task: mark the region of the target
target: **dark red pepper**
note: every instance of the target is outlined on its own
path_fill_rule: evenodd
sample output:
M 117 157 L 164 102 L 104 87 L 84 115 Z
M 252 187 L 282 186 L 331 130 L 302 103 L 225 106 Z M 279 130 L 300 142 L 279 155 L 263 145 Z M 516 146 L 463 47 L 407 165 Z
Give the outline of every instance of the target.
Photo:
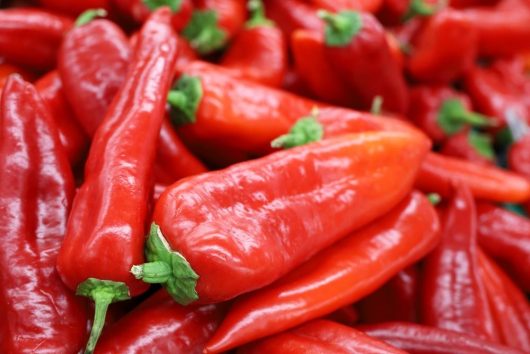
M 43 7 L 47 9 L 64 13 L 74 16 L 76 16 L 87 10 L 92 9 L 103 9 L 108 10 L 110 6 L 109 4 L 109 0 L 78 0 L 74 1 L 66 0 L 38 0 L 37 2 Z
M 409 20 L 414 17 L 419 16 L 424 17 L 433 15 L 436 11 L 436 1 L 430 0 L 384 0 L 381 8 L 377 15 L 380 20 L 386 25 L 398 25 Z
M 65 232 L 68 215 L 75 189 L 72 173 L 66 156 L 61 145 L 54 122 L 34 87 L 24 81 L 16 74 L 7 80 L 0 102 L 0 188 L 0 236 L 2 240 L 0 251 L 0 284 L 0 311 L 4 317 L 0 326 L 0 353 L 32 353 L 37 352 L 74 353 L 79 351 L 86 337 L 87 311 L 85 304 L 64 286 L 55 269 L 58 252 Z
M 17 66 L 3 62 L 0 58 L 0 93 L 7 79 L 10 75 L 15 73 L 20 75 L 24 80 L 32 82 L 34 78 L 34 74 L 18 66 Z
M 465 185 L 460 183 L 455 186 L 455 192 L 447 208 L 443 213 L 442 220 L 442 240 L 438 247 L 426 258 L 423 275 L 422 314 L 423 323 L 440 328 L 448 329 L 472 335 L 485 339 L 494 341 L 498 340 L 498 336 L 488 302 L 483 282 L 479 275 L 476 213 L 473 197 L 469 188 Z
M 294 31 L 298 29 L 304 29 L 311 30 L 321 33 L 324 27 L 322 20 L 317 15 L 317 8 L 301 0 L 267 0 L 265 3 L 267 15 L 276 23 L 288 39 Z
M 520 139 L 513 143 L 510 147 L 508 155 L 508 165 L 511 170 L 524 176 L 530 179 L 530 130 Z
M 95 301 L 96 309 L 95 319 L 86 351 L 91 354 L 101 332 L 107 307 L 110 303 L 136 296 L 147 289 L 147 285 L 135 279 L 129 272 L 131 266 L 144 261 L 143 249 L 148 202 L 152 193 L 152 170 L 154 165 L 156 144 L 165 111 L 165 99 L 170 86 L 177 55 L 177 40 L 170 26 L 170 9 L 162 8 L 151 15 L 140 32 L 136 53 L 124 83 L 114 99 L 94 137 L 85 169 L 85 179 L 76 196 L 69 221 L 66 236 L 59 254 L 57 268 L 64 282 L 79 295 L 86 296 Z
M 64 35 L 72 27 L 72 22 L 69 18 L 34 8 L 0 9 L 0 56 L 17 65 L 25 66 L 31 69 L 40 70 L 47 70 L 55 66 L 57 53 Z
M 317 8 L 326 10 L 336 12 L 347 10 L 354 10 L 366 12 L 375 13 L 379 9 L 383 2 L 383 0 L 310 0 L 311 3 Z

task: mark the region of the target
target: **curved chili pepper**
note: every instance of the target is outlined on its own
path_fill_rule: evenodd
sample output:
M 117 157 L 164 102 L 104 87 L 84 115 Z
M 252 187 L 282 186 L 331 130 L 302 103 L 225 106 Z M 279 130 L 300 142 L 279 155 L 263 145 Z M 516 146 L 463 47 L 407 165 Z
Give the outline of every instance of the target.
M 411 105 L 407 116 L 430 137 L 434 142 L 439 143 L 443 142 L 449 136 L 457 133 L 463 130 L 466 126 L 483 127 L 493 126 L 492 120 L 485 116 L 475 113 L 470 110 L 471 105 L 469 97 L 446 86 L 423 85 L 415 87 L 410 90 L 410 100 L 415 103 Z
M 310 2 L 317 8 L 324 9 L 329 11 L 336 12 L 347 10 L 355 10 L 367 12 L 374 13 L 382 6 L 383 0 L 312 0 Z
M 372 338 L 353 328 L 330 321 L 326 320 L 316 320 L 305 324 L 291 331 L 278 334 L 255 343 L 246 346 L 237 351 L 238 354 L 258 354 L 262 353 L 279 354 L 342 354 L 373 353 L 404 354 L 404 352 L 378 340 Z
M 248 7 L 251 11 L 251 16 L 246 25 L 235 37 L 220 63 L 223 66 L 229 68 L 238 76 L 247 79 L 269 86 L 278 87 L 282 84 L 287 67 L 287 46 L 282 32 L 269 20 L 265 16 L 263 6 L 261 0 L 251 0 Z
M 495 153 L 492 146 L 492 139 L 487 133 L 480 133 L 471 129 L 466 129 L 466 130 L 450 137 L 445 141 L 440 151 L 442 154 L 460 158 L 479 164 L 493 166 L 495 165 Z
M 428 19 L 426 25 L 413 42 L 413 49 L 408 61 L 408 68 L 411 75 L 418 80 L 444 84 L 452 81 L 460 76 L 473 65 L 477 55 L 478 39 L 478 34 L 476 29 L 461 12 L 449 9 L 444 9 Z
M 75 119 L 74 114 L 64 95 L 64 89 L 61 80 L 57 71 L 53 71 L 38 80 L 35 84 L 35 86 L 51 114 L 56 124 L 61 142 L 66 152 L 71 165 L 74 166 L 82 160 L 88 148 L 89 140 L 83 129 Z
M 152 11 L 156 10 L 159 6 L 169 6 L 173 13 L 171 20 L 172 25 L 175 31 L 180 31 L 187 25 L 191 18 L 193 9 L 193 5 L 191 0 L 107 0 L 123 14 L 138 23 L 144 23 L 147 19 Z M 96 6 L 91 8 L 97 8 Z
M 411 354 L 518 354 L 522 354 L 522 351 L 487 341 L 465 333 L 461 333 L 449 330 L 409 323 L 401 322 L 392 322 L 388 323 L 378 324 L 363 326 L 357 328 L 370 336 L 379 339 L 405 351 Z
M 48 9 L 71 15 L 76 16 L 87 10 L 92 9 L 103 9 L 108 10 L 110 6 L 109 0 L 78 0 L 74 1 L 66 0 L 38 0 L 37 2 L 42 6 Z
M 300 75 L 303 81 L 307 84 L 314 95 L 325 102 L 346 106 L 352 106 L 355 101 L 351 91 L 343 81 L 341 77 L 337 74 L 326 56 L 326 51 L 323 34 L 320 32 L 305 30 L 297 30 L 292 33 L 291 40 L 291 48 L 297 71 Z
M 508 164 L 511 170 L 516 172 L 530 179 L 530 134 L 527 134 L 511 145 L 508 155 Z
M 218 353 L 241 344 L 282 331 L 331 312 L 343 306 L 356 301 L 367 295 L 382 285 L 403 268 L 418 260 L 434 248 L 439 240 L 439 227 L 437 215 L 428 200 L 419 193 L 413 193 L 388 214 L 317 255 L 298 269 L 271 285 L 235 302 L 219 329 L 206 346 L 207 353 Z
M 154 12 L 141 30 L 136 54 L 127 77 L 94 137 L 85 169 L 85 179 L 76 196 L 69 221 L 66 236 L 59 255 L 57 268 L 64 282 L 78 293 L 95 301 L 96 313 L 91 335 L 86 350 L 89 354 L 93 351 L 103 325 L 105 312 L 109 304 L 137 295 L 146 290 L 146 284 L 136 280 L 129 272 L 131 266 L 143 261 L 143 248 L 147 205 L 152 190 L 149 184 L 155 157 L 156 142 L 164 115 L 166 93 L 169 89 L 177 55 L 177 42 L 170 25 L 170 9 L 164 8 Z
M 16 74 L 7 80 L 0 102 L 0 197 L 0 235 L 3 245 L 0 249 L 0 264 L 2 268 L 0 275 L 0 310 L 4 317 L 0 329 L 0 352 L 5 353 L 53 352 L 77 352 L 81 347 L 86 336 L 87 312 L 83 302 L 79 301 L 62 283 L 55 269 L 56 258 L 65 230 L 75 186 L 69 164 L 60 144 L 57 131 L 49 114 L 34 87 L 24 81 Z
M 326 23 L 325 33 L 326 55 L 338 74 L 344 79 L 357 100 L 356 105 L 361 108 L 369 108 L 376 96 L 382 96 L 384 109 L 390 111 L 398 113 L 405 113 L 408 105 L 408 94 L 405 81 L 401 71 L 390 50 L 384 29 L 380 23 L 371 14 L 345 11 L 335 15 L 324 12 L 320 14 Z
M 496 341 L 498 337 L 487 301 L 484 285 L 479 275 L 478 256 L 476 212 L 473 197 L 468 187 L 461 183 L 456 185 L 454 194 L 443 216 L 442 227 L 442 240 L 436 249 L 426 257 L 423 277 L 422 316 L 423 323 L 440 328 L 448 329 L 477 336 L 486 339 Z
M 360 316 L 363 323 L 379 323 L 389 321 L 401 321 L 416 322 L 419 317 L 419 312 L 418 305 L 420 298 L 420 275 L 417 266 L 410 266 L 401 271 L 382 287 L 362 300 L 358 306 L 360 312 Z
M 46 70 L 51 68 L 55 65 L 57 52 L 65 33 L 69 30 L 72 25 L 72 21 L 68 18 L 38 9 L 32 8 L 16 8 L 12 9 L 0 9 L 0 56 L 6 59 L 16 65 L 26 66 L 32 69 L 39 70 Z
M 479 252 L 480 273 L 484 283 L 491 308 L 496 323 L 503 343 L 511 347 L 520 349 L 526 352 L 530 352 L 530 307 L 524 293 L 502 272 L 485 254 Z
M 420 189 L 426 192 L 434 192 L 444 196 L 451 196 L 451 183 L 455 180 L 461 180 L 468 186 L 475 197 L 479 199 L 502 202 L 522 202 L 530 199 L 530 181 L 515 174 L 492 166 L 485 166 L 459 159 L 441 155 L 434 153 L 429 153 L 424 160 L 417 179 L 416 186 Z
M 269 18 L 275 22 L 286 36 L 290 38 L 293 31 L 300 29 L 312 30 L 321 33 L 324 27 L 322 20 L 317 15 L 318 8 L 306 3 L 302 0 L 267 0 L 265 2 L 266 12 Z
M 224 311 L 223 306 L 215 305 L 194 306 L 184 307 L 176 303 L 165 290 L 159 290 L 105 331 L 102 336 L 94 353 L 98 354 L 141 353 L 150 352 L 171 353 L 202 354 L 205 343 L 211 336 L 221 321 Z
M 189 303 L 198 299 L 203 303 L 223 301 L 271 283 L 325 247 L 395 206 L 408 192 L 416 170 L 429 145 L 425 138 L 417 135 L 378 132 L 346 136 L 275 153 L 263 158 L 238 164 L 225 170 L 200 175 L 172 185 L 160 198 L 155 209 L 147 250 L 150 263 L 132 268 L 134 275 L 150 283 L 163 283 L 178 302 Z M 405 165 L 409 166 L 398 181 L 391 176 Z M 327 166 L 328 159 L 342 161 L 340 165 Z M 351 206 L 363 202 L 362 211 Z M 348 196 L 337 201 L 337 193 Z M 366 186 L 375 184 L 379 187 L 375 190 Z M 308 198 L 319 203 L 304 203 Z M 246 193 L 239 193 L 244 185 Z M 196 202 L 202 206 L 197 209 Z
M 530 260 L 530 221 L 526 218 L 520 216 L 516 214 L 490 204 L 482 203 L 477 204 L 478 218 L 478 238 L 480 246 L 491 256 L 495 258 L 517 281 L 526 291 L 530 291 L 530 270 L 528 267 Z

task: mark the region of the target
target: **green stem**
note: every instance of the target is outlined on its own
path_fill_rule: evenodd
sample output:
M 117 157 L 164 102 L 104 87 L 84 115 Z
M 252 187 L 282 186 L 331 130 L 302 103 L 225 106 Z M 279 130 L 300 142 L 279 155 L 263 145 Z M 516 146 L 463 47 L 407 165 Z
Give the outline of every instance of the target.
M 136 265 L 131 268 L 131 272 L 135 277 L 135 278 L 143 281 L 147 283 L 155 284 L 167 282 L 169 278 L 172 274 L 171 268 L 166 262 L 157 261 L 153 262 L 145 263 L 141 265 Z
M 489 127 L 494 125 L 494 121 L 489 117 L 467 110 L 459 99 L 448 99 L 443 102 L 439 112 L 437 121 L 439 125 L 446 134 L 451 135 L 460 131 L 465 125 L 469 125 L 473 127 Z
M 349 27 L 349 23 L 350 21 L 345 17 L 338 14 L 335 14 L 325 10 L 320 10 L 316 13 L 321 19 L 325 21 L 327 25 L 331 26 L 334 30 L 341 31 L 345 31 Z
M 75 22 L 75 27 L 80 27 L 89 23 L 93 20 L 98 17 L 106 17 L 108 12 L 104 9 L 100 8 L 97 9 L 90 9 L 85 11 L 79 15 Z
M 335 14 L 322 10 L 318 11 L 318 16 L 324 20 L 326 24 L 325 29 L 325 39 L 326 45 L 333 47 L 343 47 L 348 45 L 362 29 L 362 18 L 360 13 L 352 11 L 343 11 Z
M 143 0 L 143 3 L 152 11 L 153 11 L 163 6 L 168 6 L 171 10 L 174 13 L 178 13 L 181 7 L 182 1 L 183 0 Z
M 182 75 L 173 88 L 168 94 L 167 101 L 171 107 L 170 112 L 170 116 L 174 124 L 179 125 L 194 123 L 196 119 L 196 113 L 203 94 L 201 82 L 198 78 L 185 75 Z
M 90 334 L 90 336 L 85 349 L 85 354 L 92 354 L 94 351 L 98 340 L 102 332 L 103 327 L 105 323 L 106 314 L 108 307 L 112 302 L 112 296 L 104 293 L 100 295 L 98 294 L 94 295 L 93 299 L 95 304 L 95 309 L 94 318 Z
M 189 41 L 191 46 L 203 55 L 211 53 L 223 47 L 227 41 L 227 35 L 226 31 L 219 27 L 218 20 L 218 16 L 216 12 L 211 10 L 197 10 L 192 13 L 192 17 L 182 32 L 182 35 Z
M 429 201 L 432 205 L 436 205 L 440 203 L 441 201 L 441 196 L 439 194 L 435 193 L 429 193 L 427 196 L 427 197 Z
M 405 22 L 417 16 L 421 16 L 424 17 L 433 15 L 436 11 L 436 7 L 432 5 L 426 4 L 424 0 L 411 0 L 409 7 L 407 11 L 403 17 L 402 21 Z
M 263 3 L 261 0 L 249 0 L 247 7 L 250 13 L 250 17 L 246 24 L 246 28 L 251 28 L 263 26 L 274 26 L 274 22 L 267 18 L 265 14 L 265 11 Z
M 292 127 L 288 133 L 280 136 L 271 142 L 271 147 L 276 148 L 282 148 L 286 149 L 307 144 L 313 142 L 321 140 L 323 136 L 323 126 L 317 121 L 318 109 L 314 108 L 310 115 L 299 119 Z
M 383 99 L 383 97 L 379 95 L 373 98 L 370 112 L 375 115 L 380 115 L 382 111 Z

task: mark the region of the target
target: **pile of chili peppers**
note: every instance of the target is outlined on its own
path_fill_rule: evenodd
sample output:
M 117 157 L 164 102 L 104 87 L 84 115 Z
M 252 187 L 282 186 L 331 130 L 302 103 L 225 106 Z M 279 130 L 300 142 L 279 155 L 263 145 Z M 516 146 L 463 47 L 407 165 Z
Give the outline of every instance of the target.
M 423 354 L 530 353 L 530 2 L 526 0 L 64 0 L 4 1 L 0 1 L 0 304 L 0 353 L 196 353 L 281 354 L 402 353 Z

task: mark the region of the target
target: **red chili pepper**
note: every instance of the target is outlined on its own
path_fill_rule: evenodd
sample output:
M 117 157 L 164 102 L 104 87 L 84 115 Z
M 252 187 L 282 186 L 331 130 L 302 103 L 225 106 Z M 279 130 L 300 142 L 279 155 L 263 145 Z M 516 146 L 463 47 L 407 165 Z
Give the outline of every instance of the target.
M 298 29 L 304 29 L 311 30 L 321 33 L 324 27 L 322 20 L 317 15 L 317 8 L 301 0 L 268 0 L 265 2 L 266 12 L 268 15 L 279 27 L 288 39 L 291 37 L 292 32 Z
M 493 125 L 492 121 L 488 117 L 475 113 L 470 110 L 471 105 L 468 97 L 464 94 L 445 86 L 424 85 L 413 87 L 410 92 L 411 105 L 407 116 L 430 137 L 435 143 L 440 143 L 446 140 L 448 136 L 455 134 L 463 130 L 466 126 L 483 127 L 487 127 Z
M 423 277 L 422 312 L 422 319 L 423 323 L 440 328 L 448 329 L 477 336 L 481 338 L 496 341 L 498 337 L 487 300 L 484 285 L 479 275 L 477 248 L 477 229 L 475 205 L 471 192 L 467 186 L 460 183 L 455 186 L 455 192 L 443 216 L 442 225 L 442 241 L 432 254 L 426 257 Z
M 361 108 L 370 108 L 375 97 L 381 96 L 383 100 L 383 106 L 385 110 L 398 113 L 405 113 L 408 105 L 408 94 L 405 81 L 401 71 L 390 50 L 383 27 L 371 14 L 345 11 L 337 14 L 322 12 L 322 17 L 327 24 L 325 30 L 326 55 L 338 74 L 344 79 L 356 99 L 355 105 Z
M 193 306 L 184 307 L 176 303 L 165 290 L 159 290 L 117 322 L 107 329 L 100 339 L 95 353 L 99 354 L 122 353 L 144 353 L 148 352 L 171 353 L 202 354 L 205 343 L 211 336 L 220 322 L 224 313 L 223 306 L 215 305 Z
M 287 46 L 282 32 L 269 20 L 265 16 L 263 6 L 261 0 L 251 0 L 248 7 L 251 11 L 251 16 L 246 25 L 235 37 L 227 51 L 223 57 L 220 64 L 225 67 L 230 68 L 237 76 L 269 86 L 278 87 L 282 84 L 287 67 Z
M 92 352 L 102 329 L 106 309 L 110 303 L 126 299 L 144 292 L 148 286 L 133 277 L 129 271 L 131 266 L 143 261 L 143 246 L 147 206 L 152 190 L 150 183 L 155 156 L 156 141 L 164 115 L 166 92 L 168 92 L 177 56 L 177 45 L 176 38 L 170 26 L 170 9 L 164 8 L 154 13 L 143 27 L 139 37 L 136 54 L 124 83 L 94 137 L 85 169 L 85 179 L 76 196 L 69 221 L 66 236 L 59 255 L 57 267 L 64 282 L 79 294 L 94 299 L 96 306 L 96 314 L 86 352 Z
M 416 80 L 445 84 L 457 79 L 467 70 L 471 68 L 477 55 L 478 34 L 476 29 L 461 12 L 449 9 L 445 9 L 430 17 L 420 33 L 413 41 L 412 53 L 409 58 L 408 67 L 410 73 Z
M 522 354 L 522 351 L 478 338 L 469 334 L 415 324 L 402 322 L 391 322 L 357 327 L 362 331 L 368 335 L 386 342 L 411 354 L 518 354 Z
M 43 7 L 51 10 L 56 11 L 74 16 L 76 16 L 87 10 L 92 9 L 104 9 L 108 10 L 110 6 L 109 4 L 109 0 L 78 0 L 74 1 L 66 0 L 38 0 L 37 2 Z
M 495 258 L 517 281 L 523 289 L 530 292 L 530 270 L 527 265 L 530 263 L 530 222 L 528 219 L 493 205 L 484 203 L 477 204 L 478 218 L 478 238 L 480 246 L 491 256 Z
M 524 293 L 515 285 L 501 269 L 483 253 L 479 252 L 480 273 L 484 283 L 491 308 L 495 320 L 503 343 L 511 347 L 520 349 L 526 352 L 530 352 L 530 307 Z
M 181 31 L 188 23 L 191 18 L 193 9 L 193 5 L 191 0 L 109 0 L 113 6 L 124 15 L 138 23 L 144 23 L 147 19 L 152 11 L 156 10 L 159 6 L 169 6 L 173 13 L 171 20 L 172 25 L 175 31 Z M 91 8 L 95 8 L 98 6 L 94 6 Z
M 58 130 L 61 143 L 66 152 L 71 165 L 74 166 L 80 162 L 84 157 L 89 145 L 89 140 L 86 134 L 80 125 L 75 119 L 74 114 L 65 97 L 63 85 L 57 71 L 53 71 L 38 80 L 35 85 L 39 93 L 51 114 L 56 124 Z
M 350 90 L 339 75 L 335 71 L 331 64 L 326 57 L 326 50 L 323 36 L 320 32 L 305 30 L 295 30 L 291 37 L 291 48 L 297 71 L 312 93 L 318 98 L 326 102 L 346 106 L 352 106 L 355 100 L 352 96 Z
M 445 141 L 440 151 L 444 155 L 456 157 L 479 164 L 489 166 L 495 166 L 495 153 L 492 146 L 492 138 L 488 134 L 475 131 L 470 129 L 467 129 L 450 137 Z
M 504 59 L 496 61 L 489 68 L 474 67 L 465 75 L 465 83 L 466 89 L 473 101 L 474 106 L 479 110 L 497 120 L 499 127 L 506 123 L 508 113 L 510 112 L 526 122 L 530 122 L 530 103 L 527 96 L 530 94 L 530 81 L 527 76 L 524 66 L 524 61 L 519 58 L 513 59 Z
M 509 151 L 508 156 L 508 164 L 510 169 L 530 179 L 530 134 L 527 134 L 517 141 L 512 144 Z
M 366 227 L 327 249 L 278 282 L 271 285 L 235 302 L 219 329 L 206 346 L 207 353 L 217 353 L 250 341 L 276 333 L 329 313 L 343 306 L 356 301 L 374 291 L 402 269 L 418 260 L 434 248 L 439 240 L 439 227 L 437 215 L 428 200 L 419 193 L 413 193 L 389 213 Z
M 323 9 L 334 12 L 338 12 L 346 10 L 354 10 L 367 12 L 374 13 L 382 6 L 383 0 L 309 0 L 316 8 Z
M 416 186 L 420 189 L 426 192 L 434 192 L 444 196 L 451 196 L 451 185 L 452 181 L 457 180 L 463 181 L 471 190 L 475 198 L 493 201 L 506 202 L 522 202 L 530 199 L 530 181 L 515 174 L 492 166 L 484 166 L 474 163 L 433 153 L 429 153 L 424 160 L 417 179 Z
M 0 58 L 0 93 L 7 79 L 10 75 L 15 73 L 20 75 L 24 80 L 29 81 L 33 81 L 34 77 L 35 76 L 31 73 L 20 67 L 6 63 L 2 62 Z
M 382 287 L 362 300 L 358 306 L 361 316 L 362 323 L 379 323 L 389 321 L 399 321 L 416 322 L 419 318 L 419 313 L 418 304 L 420 300 L 420 275 L 417 266 L 411 266 L 401 271 Z
M 305 324 L 291 331 L 281 333 L 252 344 L 246 346 L 237 351 L 238 354 L 259 354 L 263 353 L 278 354 L 341 354 L 374 353 L 403 354 L 406 353 L 378 340 L 372 338 L 353 328 L 329 321 L 325 320 L 316 320 Z
M 46 70 L 51 68 L 55 65 L 57 52 L 65 33 L 69 30 L 72 25 L 72 21 L 68 18 L 38 9 L 31 8 L 0 9 L 0 56 L 6 59 L 16 65 L 26 66 L 31 69 L 40 70 Z
M 64 233 L 75 186 L 69 164 L 60 144 L 58 134 L 50 115 L 34 87 L 24 81 L 16 74 L 7 80 L 0 102 L 0 188 L 0 233 L 3 245 L 0 249 L 0 283 L 0 311 L 4 317 L 0 326 L 0 353 L 58 352 L 76 353 L 85 341 L 87 318 L 86 307 L 62 283 L 55 269 L 56 258 Z
M 411 19 L 417 16 L 420 17 L 425 17 L 433 15 L 436 11 L 436 1 L 430 0 L 383 0 L 383 4 L 381 9 L 377 14 L 379 19 L 386 25 L 398 25 Z

